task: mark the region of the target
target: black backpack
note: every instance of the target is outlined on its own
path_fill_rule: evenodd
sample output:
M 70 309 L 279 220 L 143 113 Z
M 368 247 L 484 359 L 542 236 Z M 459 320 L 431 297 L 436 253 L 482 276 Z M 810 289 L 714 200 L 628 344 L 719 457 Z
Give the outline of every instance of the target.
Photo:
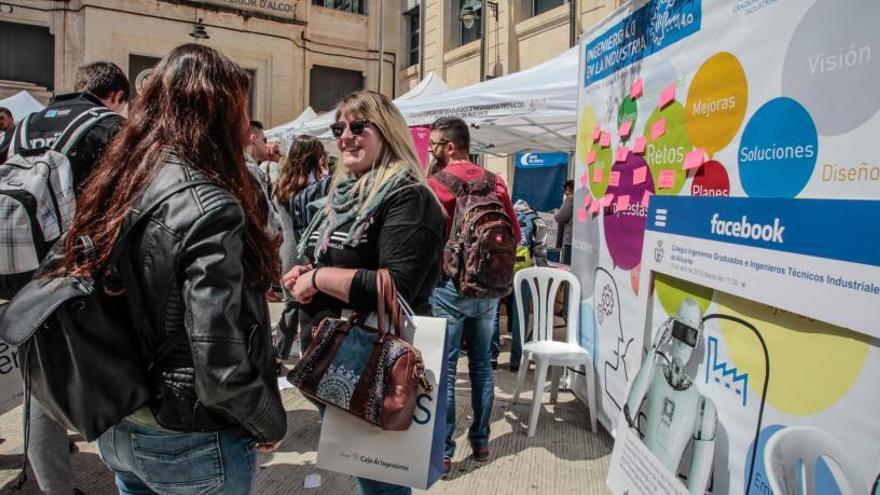
M 147 376 L 154 363 L 160 362 L 172 348 L 176 340 L 185 336 L 185 332 L 178 332 L 161 344 L 145 359 L 139 339 L 132 330 L 135 325 L 128 311 L 118 269 L 119 260 L 129 249 L 132 232 L 148 218 L 148 214 L 173 194 L 209 181 L 199 180 L 174 185 L 146 208 L 135 213 L 126 221 L 100 277 L 43 276 L 61 265 L 63 241 L 56 245 L 41 265 L 35 277 L 11 301 L 0 308 L 0 340 L 18 347 L 24 390 L 25 417 L 29 418 L 30 396 L 35 397 L 48 414 L 66 428 L 77 431 L 89 442 L 146 404 L 153 397 Z M 89 238 L 77 239 L 87 256 L 94 250 Z M 26 422 L 24 446 L 27 452 L 28 428 Z

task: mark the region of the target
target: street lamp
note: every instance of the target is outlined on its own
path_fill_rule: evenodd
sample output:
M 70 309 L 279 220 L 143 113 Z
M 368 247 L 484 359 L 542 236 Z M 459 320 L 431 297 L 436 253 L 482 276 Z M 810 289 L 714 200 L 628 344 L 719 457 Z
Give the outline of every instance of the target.
M 476 9 L 473 5 L 478 0 L 472 0 L 460 9 L 459 18 L 465 29 L 471 29 L 478 20 L 482 20 L 482 27 L 480 35 L 480 81 L 485 80 L 485 65 L 486 51 L 485 34 L 487 29 L 486 17 L 481 15 L 487 8 L 490 11 L 495 21 L 496 31 L 496 38 L 498 34 L 498 2 L 482 0 L 480 10 Z M 493 78 L 495 75 L 496 69 L 493 68 Z M 496 40 L 496 53 L 498 49 Z
M 206 27 L 203 23 L 202 18 L 198 18 L 197 22 L 194 25 L 192 30 L 189 34 L 189 36 L 194 38 L 197 40 L 201 40 L 210 39 L 210 36 L 207 34 Z
M 469 4 L 461 9 L 460 13 L 459 18 L 463 25 L 467 29 L 471 29 L 473 26 L 476 20 L 480 17 L 478 12 Z

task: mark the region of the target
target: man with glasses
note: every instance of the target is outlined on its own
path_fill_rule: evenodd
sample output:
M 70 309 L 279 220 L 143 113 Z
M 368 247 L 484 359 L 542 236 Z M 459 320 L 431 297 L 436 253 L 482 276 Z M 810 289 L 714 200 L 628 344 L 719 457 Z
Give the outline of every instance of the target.
M 447 357 L 447 435 L 443 469 L 448 473 L 451 469 L 451 462 L 455 449 L 455 377 L 457 363 L 463 340 L 467 342 L 471 388 L 471 402 L 474 420 L 468 433 L 474 459 L 480 463 L 489 459 L 489 428 L 494 396 L 494 378 L 491 365 L 492 345 L 498 302 L 498 297 L 475 298 L 462 295 L 452 279 L 444 278 L 439 283 L 432 296 L 431 301 L 434 316 L 447 319 L 448 344 Z M 466 124 L 458 118 L 441 118 L 431 125 L 430 150 L 434 160 L 428 182 L 447 214 L 447 236 L 455 235 L 453 223 L 458 197 L 446 184 L 449 174 L 457 181 L 470 184 L 492 175 L 469 160 L 469 132 Z M 508 217 L 516 239 L 520 239 L 519 223 L 504 181 L 500 176 L 494 176 L 496 198 L 501 202 Z

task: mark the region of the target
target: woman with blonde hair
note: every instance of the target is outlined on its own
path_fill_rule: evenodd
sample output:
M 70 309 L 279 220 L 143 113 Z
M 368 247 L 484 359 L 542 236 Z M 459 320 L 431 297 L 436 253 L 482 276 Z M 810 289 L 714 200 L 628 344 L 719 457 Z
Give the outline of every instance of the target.
M 318 212 L 300 239 L 299 252 L 308 262 L 296 266 L 285 275 L 284 284 L 301 304 L 303 328 L 312 328 L 325 316 L 338 315 L 346 308 L 364 313 L 376 310 L 377 291 L 376 269 L 388 269 L 401 296 L 409 302 L 416 314 L 430 315 L 429 296 L 438 278 L 445 221 L 438 202 L 428 187 L 403 116 L 386 96 L 370 91 L 358 91 L 342 99 L 337 106 L 336 121 L 331 128 L 341 155 L 330 189 L 326 206 Z M 411 489 L 358 478 L 358 494 L 409 494 Z
M 295 139 L 282 165 L 280 175 L 275 185 L 273 200 L 281 221 L 283 240 L 280 251 L 283 274 L 300 263 L 297 253 L 297 246 L 301 233 L 308 225 L 314 214 L 316 202 L 326 196 L 329 186 L 327 154 L 322 143 L 316 137 L 301 135 Z M 296 337 L 298 321 L 298 305 L 290 292 L 284 287 L 284 309 L 276 327 L 278 336 L 276 343 L 277 359 L 288 359 L 293 342 Z M 303 348 L 307 345 L 309 336 L 303 335 Z

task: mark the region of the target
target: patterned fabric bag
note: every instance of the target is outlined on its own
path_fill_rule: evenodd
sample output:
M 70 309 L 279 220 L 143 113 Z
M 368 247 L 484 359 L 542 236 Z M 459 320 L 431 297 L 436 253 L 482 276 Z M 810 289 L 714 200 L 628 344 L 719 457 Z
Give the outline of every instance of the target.
M 386 269 L 377 270 L 378 301 L 377 308 L 377 328 L 367 327 L 356 313 L 349 319 L 325 317 L 313 331 L 313 337 L 301 360 L 288 376 L 288 380 L 300 389 L 307 396 L 322 403 L 337 407 L 382 429 L 396 431 L 406 430 L 411 426 L 419 387 L 429 392 L 432 388 L 426 379 L 421 353 L 399 335 L 405 311 L 411 312 L 406 304 L 398 295 L 392 278 Z

